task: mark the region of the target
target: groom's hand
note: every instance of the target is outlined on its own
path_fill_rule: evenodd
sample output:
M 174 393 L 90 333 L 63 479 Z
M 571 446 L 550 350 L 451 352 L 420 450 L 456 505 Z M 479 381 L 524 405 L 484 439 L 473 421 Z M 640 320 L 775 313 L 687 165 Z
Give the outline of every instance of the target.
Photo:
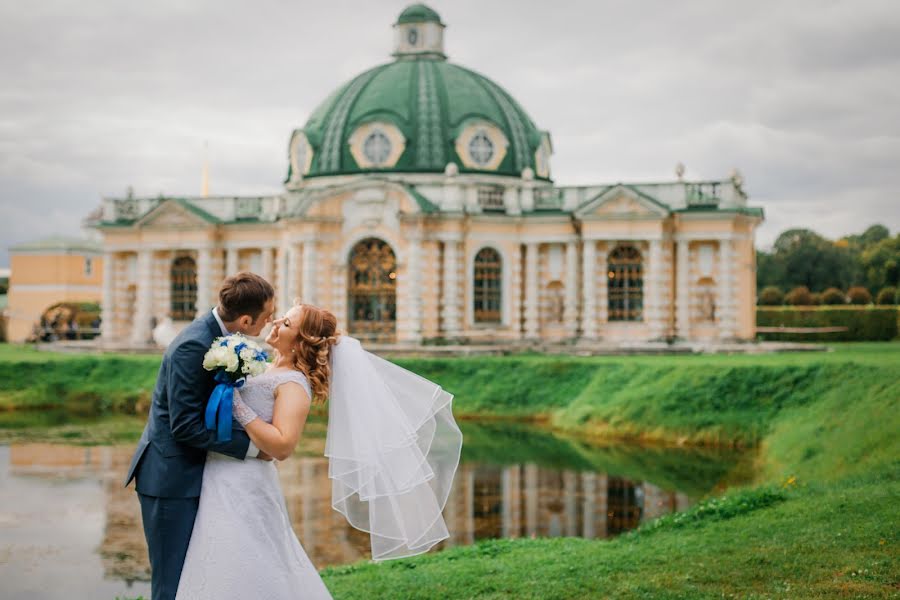
M 273 460 L 273 457 L 267 454 L 261 450 L 259 450 L 259 454 L 255 457 L 260 460 L 271 461 Z

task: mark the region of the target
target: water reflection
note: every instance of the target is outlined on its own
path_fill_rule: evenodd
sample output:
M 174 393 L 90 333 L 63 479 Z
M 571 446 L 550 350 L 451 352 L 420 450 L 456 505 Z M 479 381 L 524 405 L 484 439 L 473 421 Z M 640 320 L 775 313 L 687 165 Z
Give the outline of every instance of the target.
M 463 423 L 464 453 L 445 512 L 451 536 L 441 547 L 469 544 L 481 539 L 496 538 L 575 536 L 601 539 L 626 531 L 660 515 L 689 506 L 695 498 L 707 492 L 735 469 L 739 456 L 617 446 L 597 447 L 530 428 Z M 23 522 L 63 523 L 74 516 L 59 512 L 59 507 L 81 507 L 88 515 L 79 518 L 96 520 L 99 530 L 73 532 L 61 526 L 45 543 L 50 550 L 75 543 L 89 551 L 81 554 L 80 579 L 96 583 L 95 593 L 117 583 L 116 594 L 146 595 L 149 570 L 138 504 L 133 489 L 122 489 L 121 480 L 131 455 L 132 446 L 77 446 L 23 443 L 0 448 L 0 498 L 5 512 L 0 515 L 0 573 L 23 598 L 29 588 L 23 581 L 29 569 L 41 573 L 42 585 L 58 580 L 61 597 L 74 597 L 55 561 L 45 561 L 24 551 L 34 542 L 21 529 Z M 279 474 L 296 534 L 317 567 L 347 563 L 369 558 L 369 536 L 350 527 L 342 516 L 331 509 L 327 459 L 321 456 L 325 426 L 313 425 L 301 451 L 279 465 Z M 22 505 L 22 498 L 30 499 L 32 510 Z

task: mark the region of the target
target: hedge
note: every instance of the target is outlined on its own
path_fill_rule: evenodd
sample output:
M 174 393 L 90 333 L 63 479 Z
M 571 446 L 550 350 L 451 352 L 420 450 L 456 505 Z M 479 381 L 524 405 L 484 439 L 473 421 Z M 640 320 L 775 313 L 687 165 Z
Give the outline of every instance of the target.
M 847 327 L 848 331 L 828 333 L 771 333 L 759 334 L 759 339 L 789 341 L 887 341 L 898 337 L 898 307 L 822 306 L 824 307 L 757 307 L 756 314 L 757 327 L 809 327 L 813 328 L 830 327 Z

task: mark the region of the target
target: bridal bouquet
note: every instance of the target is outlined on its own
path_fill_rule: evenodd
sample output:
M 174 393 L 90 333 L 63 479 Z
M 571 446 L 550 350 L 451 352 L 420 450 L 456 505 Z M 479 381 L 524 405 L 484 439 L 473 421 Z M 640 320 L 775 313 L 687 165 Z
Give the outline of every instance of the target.
M 217 430 L 217 441 L 230 441 L 232 422 L 232 404 L 234 389 L 242 387 L 247 377 L 262 374 L 267 368 L 267 355 L 258 344 L 238 333 L 234 333 L 215 339 L 203 359 L 203 368 L 209 371 L 215 371 L 215 380 L 217 384 L 208 401 L 205 413 L 205 422 L 207 430 Z

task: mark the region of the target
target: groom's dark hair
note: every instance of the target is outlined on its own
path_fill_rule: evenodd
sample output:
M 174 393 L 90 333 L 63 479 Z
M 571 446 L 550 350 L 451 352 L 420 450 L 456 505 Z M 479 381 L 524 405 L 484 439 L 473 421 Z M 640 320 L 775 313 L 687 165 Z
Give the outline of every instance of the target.
M 239 272 L 225 279 L 220 289 L 218 307 L 219 316 L 223 322 L 232 322 L 244 315 L 250 315 L 255 322 L 263 311 L 267 302 L 274 297 L 274 288 L 270 283 L 260 276 L 250 272 Z

